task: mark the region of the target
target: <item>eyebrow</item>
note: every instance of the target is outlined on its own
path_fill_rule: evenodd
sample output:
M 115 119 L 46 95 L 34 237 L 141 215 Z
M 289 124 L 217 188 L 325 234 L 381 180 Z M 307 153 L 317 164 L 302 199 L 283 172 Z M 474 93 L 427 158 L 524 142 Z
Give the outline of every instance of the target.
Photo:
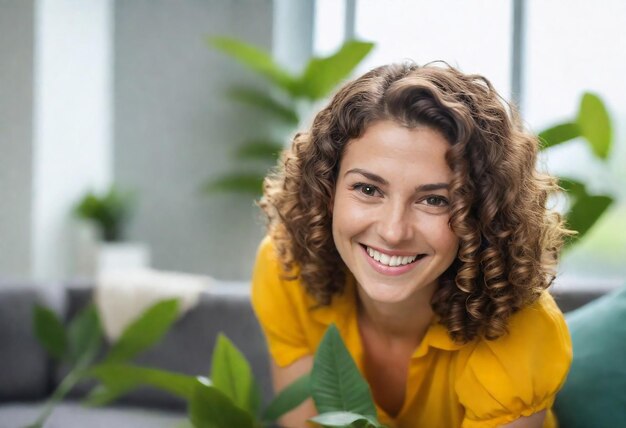
M 359 168 L 353 168 L 345 173 L 344 177 L 350 174 L 359 174 L 372 181 L 376 183 L 388 186 L 389 182 L 380 176 L 376 174 L 370 172 Z M 430 191 L 440 190 L 445 189 L 449 189 L 449 183 L 430 183 L 417 186 L 415 189 L 416 193 Z

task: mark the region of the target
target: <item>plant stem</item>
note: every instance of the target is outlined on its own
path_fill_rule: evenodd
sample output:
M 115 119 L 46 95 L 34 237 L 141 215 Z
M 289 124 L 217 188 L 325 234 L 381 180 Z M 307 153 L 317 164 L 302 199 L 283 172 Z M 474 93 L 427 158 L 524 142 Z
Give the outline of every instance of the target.
M 44 408 L 38 419 L 32 424 L 26 428 L 41 428 L 56 406 L 71 390 L 80 380 L 82 380 L 86 372 L 83 365 L 79 364 L 69 372 L 55 390 L 51 397 L 48 399 Z

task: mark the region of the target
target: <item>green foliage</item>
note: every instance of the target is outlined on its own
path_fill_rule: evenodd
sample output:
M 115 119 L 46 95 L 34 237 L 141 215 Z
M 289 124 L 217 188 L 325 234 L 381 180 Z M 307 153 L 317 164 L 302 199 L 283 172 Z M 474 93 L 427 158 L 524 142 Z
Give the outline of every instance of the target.
M 268 426 L 312 396 L 320 413 L 312 422 L 333 427 L 384 428 L 376 419 L 376 411 L 367 382 L 361 377 L 334 324 L 328 329 L 316 353 L 312 374 L 304 375 L 285 388 L 263 411 L 259 412 L 260 394 L 249 363 L 241 352 L 222 333 L 218 336 L 212 358 L 211 380 L 153 368 L 138 366 L 127 362 L 162 338 L 176 318 L 178 306 L 177 300 L 166 300 L 153 305 L 125 329 L 118 341 L 112 345 L 108 353 L 99 364 L 91 364 L 100 349 L 102 333 L 95 307 L 90 304 L 72 320 L 66 333 L 54 314 L 41 306 L 34 309 L 35 328 L 42 343 L 48 349 L 75 365 L 48 402 L 42 414 L 32 427 L 41 428 L 54 407 L 78 382 L 88 378 L 100 381 L 84 401 L 87 405 L 106 405 L 140 386 L 151 386 L 188 401 L 188 417 L 195 428 L 257 428 Z M 67 337 L 67 350 L 62 353 L 61 337 Z M 55 323 L 56 327 L 45 329 L 42 323 Z
M 189 404 L 189 408 L 188 413 L 195 428 L 253 428 L 255 425 L 251 416 L 248 412 L 236 406 L 230 398 L 216 387 L 212 386 L 206 385 L 198 381 L 195 386 L 193 397 Z
M 103 334 L 97 310 L 93 304 L 86 305 L 65 327 L 52 311 L 40 306 L 35 306 L 33 313 L 34 328 L 36 336 L 44 348 L 53 356 L 70 366 L 70 370 L 49 399 L 39 417 L 32 427 L 41 427 L 54 408 L 76 384 L 87 379 L 96 378 L 102 382 L 90 394 L 86 401 L 89 404 L 105 404 L 142 385 L 153 385 L 179 395 L 191 396 L 191 382 L 196 380 L 187 376 L 162 372 L 158 370 L 119 364 L 135 356 L 157 342 L 174 322 L 178 307 L 177 301 L 170 300 L 158 303 L 149 308 L 124 330 L 119 342 L 112 344 L 108 355 L 102 359 L 108 363 L 97 365 L 92 365 L 102 349 L 103 341 Z
M 131 194 L 127 193 L 122 193 L 112 186 L 105 194 L 97 194 L 93 192 L 89 192 L 84 195 L 75 207 L 74 211 L 77 216 L 85 220 L 93 222 L 98 228 L 101 238 L 105 241 L 110 242 L 121 241 L 123 238 L 124 228 L 130 216 L 133 202 L 133 198 Z
M 350 412 L 340 411 L 336 412 L 331 412 L 320 414 L 310 420 L 326 427 L 349 427 L 356 426 L 364 428 L 378 428 L 383 427 L 376 419 L 375 417 L 362 415 Z
M 247 193 L 258 197 L 262 192 L 262 183 L 267 170 L 275 164 L 282 150 L 285 138 L 294 131 L 300 120 L 299 110 L 310 108 L 314 102 L 326 98 L 336 86 L 349 76 L 359 63 L 366 57 L 373 47 L 372 43 L 353 40 L 347 42 L 335 53 L 329 56 L 311 59 L 300 74 L 293 74 L 274 61 L 270 54 L 254 46 L 238 40 L 224 37 L 217 37 L 208 39 L 209 45 L 236 60 L 241 64 L 267 81 L 270 85 L 263 90 L 238 86 L 227 91 L 230 98 L 254 108 L 260 113 L 268 115 L 278 124 L 271 129 L 277 129 L 281 125 L 288 125 L 284 137 L 276 138 L 263 137 L 259 140 L 244 142 L 234 156 L 236 160 L 247 159 L 255 160 L 259 165 L 258 172 L 234 172 L 206 182 L 202 188 L 208 192 L 230 192 Z
M 320 413 L 333 412 L 351 412 L 361 415 L 376 417 L 376 410 L 368 384 L 361 376 L 353 360 L 343 342 L 337 329 L 333 324 L 327 330 L 321 342 L 315 355 L 311 384 L 311 391 L 316 407 Z
M 105 404 L 118 397 L 110 393 L 114 391 L 126 393 L 133 389 L 146 385 L 154 387 L 165 391 L 171 394 L 187 400 L 192 398 L 196 381 L 196 377 L 168 372 L 163 370 L 152 368 L 147 368 L 129 364 L 121 363 L 104 363 L 89 368 L 89 375 L 99 380 L 103 383 L 104 388 L 100 388 L 99 392 L 91 394 L 89 400 L 90 404 Z M 101 392 L 109 390 L 107 393 Z M 105 396 L 107 400 L 103 402 Z
M 233 404 L 242 409 L 253 414 L 257 414 L 260 393 L 255 384 L 250 366 L 248 362 L 241 352 L 236 348 L 228 338 L 221 334 L 217 338 L 212 360 L 211 379 L 214 386 L 231 400 Z
M 588 145 L 593 155 L 601 162 L 607 161 L 612 145 L 612 127 L 610 117 L 604 103 L 599 96 L 591 93 L 584 93 L 580 100 L 579 110 L 575 119 L 555 125 L 539 133 L 539 137 L 543 143 L 542 148 L 547 149 L 567 142 L 577 138 L 582 138 Z M 570 206 L 568 211 L 565 215 L 568 227 L 578 233 L 566 242 L 566 248 L 577 242 L 598 222 L 614 201 L 611 195 L 602 194 L 598 195 L 590 194 L 583 183 L 567 178 L 560 178 L 559 182 L 570 198 Z
M 69 340 L 68 355 L 68 361 L 74 365 L 86 366 L 91 363 L 96 356 L 102 344 L 102 331 L 98 314 L 94 305 L 90 304 L 79 312 L 69 324 L 67 332 L 67 336 Z
M 590 145 L 594 154 L 601 159 L 607 159 L 609 153 L 611 148 L 612 136 L 612 128 L 610 118 L 602 100 L 596 95 L 589 93 L 585 93 L 582 98 L 578 115 L 577 122 L 582 135 Z
M 284 415 L 287 411 L 297 407 L 311 395 L 310 386 L 310 373 L 302 376 L 285 388 L 279 393 L 265 410 L 262 416 L 262 421 L 275 421 Z
M 62 359 L 66 352 L 67 346 L 67 339 L 64 327 L 61 321 L 53 311 L 37 304 L 34 309 L 34 323 L 35 335 L 46 351 L 53 357 L 58 360 Z
M 117 363 L 127 361 L 134 357 L 140 352 L 159 342 L 177 318 L 179 311 L 179 301 L 176 299 L 169 299 L 160 302 L 147 309 L 140 318 L 128 326 L 120 337 L 111 347 L 105 361 L 107 363 Z

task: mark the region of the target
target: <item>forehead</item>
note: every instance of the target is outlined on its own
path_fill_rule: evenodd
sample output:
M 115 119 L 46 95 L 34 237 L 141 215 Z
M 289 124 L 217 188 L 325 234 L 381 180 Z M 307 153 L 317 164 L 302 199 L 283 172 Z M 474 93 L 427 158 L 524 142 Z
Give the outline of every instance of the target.
M 450 171 L 445 159 L 446 153 L 450 145 L 442 133 L 432 127 L 424 126 L 409 128 L 392 121 L 378 121 L 367 127 L 361 137 L 349 141 L 344 151 L 340 168 L 345 174 L 346 168 L 359 167 L 368 167 L 382 170 L 378 172 L 410 174 L 416 170 L 423 170 L 440 175 L 449 173 Z

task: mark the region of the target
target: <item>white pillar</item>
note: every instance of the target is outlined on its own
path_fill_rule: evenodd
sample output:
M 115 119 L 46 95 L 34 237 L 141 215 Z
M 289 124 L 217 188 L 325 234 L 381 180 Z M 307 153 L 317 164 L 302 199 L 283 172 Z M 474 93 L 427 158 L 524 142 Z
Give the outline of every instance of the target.
M 315 9 L 315 0 L 274 0 L 273 54 L 277 61 L 290 71 L 299 72 L 308 61 L 313 53 L 313 32 Z
M 112 43 L 112 0 L 39 0 L 36 5 L 35 58 L 35 99 L 32 204 L 32 242 L 33 254 L 32 277 L 48 281 L 68 278 L 72 269 L 73 234 L 72 207 L 87 189 L 102 190 L 110 184 L 112 173 L 111 127 Z

